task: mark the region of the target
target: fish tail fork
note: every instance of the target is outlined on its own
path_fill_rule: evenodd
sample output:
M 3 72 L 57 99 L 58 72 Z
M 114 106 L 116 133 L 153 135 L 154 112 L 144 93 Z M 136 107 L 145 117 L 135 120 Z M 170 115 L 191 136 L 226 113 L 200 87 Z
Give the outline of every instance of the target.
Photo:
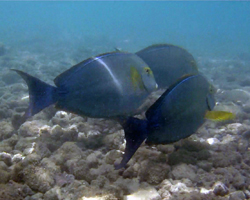
M 28 108 L 25 113 L 22 117 L 23 122 L 28 118 L 36 114 L 42 110 L 50 105 L 54 104 L 57 101 L 58 97 L 57 92 L 57 88 L 46 83 L 26 73 L 19 70 L 13 69 L 12 70 L 16 72 L 24 79 L 28 86 L 29 94 L 29 104 Z

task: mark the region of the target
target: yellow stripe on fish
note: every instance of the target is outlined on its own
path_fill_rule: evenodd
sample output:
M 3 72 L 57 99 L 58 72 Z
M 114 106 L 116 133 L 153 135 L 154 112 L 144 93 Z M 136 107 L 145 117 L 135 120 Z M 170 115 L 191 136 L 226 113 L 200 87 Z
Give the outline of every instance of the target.
M 208 119 L 216 121 L 232 120 L 236 117 L 234 113 L 229 112 L 225 111 L 207 111 L 205 115 L 205 118 Z
M 139 90 L 144 90 L 145 88 L 143 83 L 142 78 L 140 74 L 136 68 L 132 66 L 130 68 L 130 76 L 133 87 L 136 92 L 137 88 L 141 89 Z

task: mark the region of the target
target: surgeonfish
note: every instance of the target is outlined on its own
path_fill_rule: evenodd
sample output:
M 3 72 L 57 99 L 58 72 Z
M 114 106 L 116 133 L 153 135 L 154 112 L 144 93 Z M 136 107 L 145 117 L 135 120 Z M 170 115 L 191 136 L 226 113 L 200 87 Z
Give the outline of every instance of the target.
M 129 117 L 127 118 L 121 117 L 119 121 L 123 128 L 124 129 L 126 142 L 125 153 L 120 164 L 115 164 L 115 168 L 118 169 L 123 168 L 141 145 L 144 140 L 146 144 L 167 144 L 175 142 L 188 137 L 195 132 L 202 125 L 205 120 L 204 116 L 218 118 L 214 110 L 212 115 L 206 114 L 214 108 L 215 104 L 214 94 L 216 89 L 208 82 L 204 76 L 200 74 L 188 75 L 184 76 L 175 83 L 171 85 L 149 109 L 145 112 L 146 119 L 138 119 L 134 117 Z M 224 119 L 223 115 L 228 115 L 228 112 L 218 112 L 220 118 Z
M 57 109 L 74 113 L 80 115 L 96 118 L 112 118 L 118 116 L 122 116 L 133 115 L 135 111 L 143 102 L 151 92 L 157 88 L 157 84 L 152 71 L 144 61 L 135 54 L 123 52 L 111 52 L 92 57 L 72 67 L 61 74 L 54 79 L 55 86 L 52 86 L 26 73 L 19 70 L 15 70 L 27 83 L 29 91 L 29 105 L 22 119 L 23 123 L 28 118 L 34 115 L 53 103 Z
M 175 83 L 181 77 L 186 74 L 197 74 L 198 70 L 196 62 L 193 56 L 186 50 L 180 47 L 174 45 L 168 44 L 158 44 L 147 47 L 135 53 L 145 61 L 154 73 L 155 79 L 160 88 L 166 88 Z

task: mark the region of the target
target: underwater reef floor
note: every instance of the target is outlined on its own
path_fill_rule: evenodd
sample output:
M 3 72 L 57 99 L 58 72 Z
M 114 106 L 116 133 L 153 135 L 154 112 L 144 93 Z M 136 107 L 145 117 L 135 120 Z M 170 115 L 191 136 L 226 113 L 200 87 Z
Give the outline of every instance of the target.
M 172 144 L 149 146 L 143 144 L 129 162 L 126 169 L 114 170 L 114 163 L 121 160 L 124 149 L 124 132 L 119 124 L 110 120 L 82 117 L 69 113 L 55 110 L 52 106 L 39 113 L 27 121 L 18 128 L 17 120 L 23 113 L 28 105 L 28 91 L 26 85 L 15 72 L 9 70 L 13 68 L 23 70 L 40 78 L 46 82 L 51 83 L 54 77 L 75 63 L 68 54 L 63 56 L 59 53 L 55 53 L 48 57 L 41 53 L 32 53 L 28 51 L 6 51 L 0 55 L 0 63 L 1 69 L 0 78 L 0 200 L 43 200 L 78 200 L 97 199 L 101 200 L 114 199 L 183 200 L 207 199 L 226 200 L 237 200 L 250 199 L 250 78 L 250 60 L 240 58 L 224 59 L 201 57 L 197 58 L 199 70 L 207 76 L 218 90 L 216 96 L 217 104 L 215 109 L 233 112 L 237 115 L 234 120 L 223 122 L 215 122 L 207 120 L 197 133 L 188 138 Z

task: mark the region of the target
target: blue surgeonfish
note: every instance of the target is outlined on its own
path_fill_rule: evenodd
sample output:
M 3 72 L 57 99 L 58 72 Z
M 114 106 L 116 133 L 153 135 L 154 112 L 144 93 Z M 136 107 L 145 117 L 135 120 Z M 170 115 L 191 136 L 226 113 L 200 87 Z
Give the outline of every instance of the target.
M 65 71 L 54 79 L 55 86 L 52 86 L 26 73 L 19 70 L 15 70 L 27 83 L 29 91 L 29 106 L 22 119 L 23 121 L 39 112 L 53 103 L 57 109 L 74 113 L 80 115 L 96 118 L 113 118 L 117 116 L 124 116 L 133 115 L 136 110 L 143 102 L 151 92 L 157 88 L 157 85 L 154 78 L 153 72 L 143 60 L 135 54 L 123 52 L 112 52 L 89 58 Z
M 198 73 L 198 70 L 196 62 L 193 56 L 186 50 L 180 47 L 174 45 L 168 44 L 158 44 L 147 47 L 135 53 L 144 60 L 152 70 L 154 73 L 155 79 L 159 86 L 159 88 L 166 88 L 174 83 L 185 74 L 193 74 Z
M 208 82 L 204 76 L 199 73 L 194 75 L 186 75 L 170 86 L 150 108 L 145 112 L 146 119 L 138 119 L 134 117 L 124 118 L 120 117 L 120 122 L 124 130 L 126 142 L 125 153 L 120 164 L 115 165 L 116 170 L 124 167 L 139 147 L 144 140 L 146 144 L 167 144 L 172 143 L 187 137 L 196 132 L 196 131 L 204 122 L 206 118 L 218 120 L 232 119 L 232 113 L 218 111 L 218 116 L 215 111 L 211 111 L 215 107 L 214 91 L 214 87 Z M 212 114 L 208 113 L 212 112 Z

